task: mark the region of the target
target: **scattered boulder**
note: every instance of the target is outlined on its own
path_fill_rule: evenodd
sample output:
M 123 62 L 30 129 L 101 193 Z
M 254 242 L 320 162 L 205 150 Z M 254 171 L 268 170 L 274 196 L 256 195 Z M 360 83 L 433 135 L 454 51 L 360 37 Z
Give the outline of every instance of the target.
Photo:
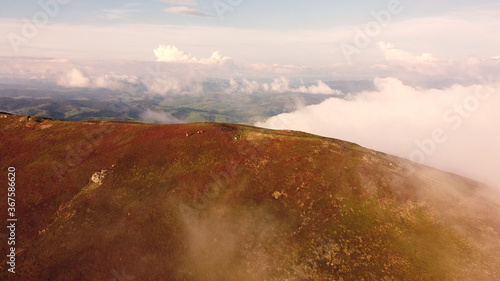
M 91 181 L 100 185 L 102 184 L 102 180 L 104 179 L 106 174 L 106 170 L 102 170 L 97 172 L 96 172 L 92 175 L 91 180 Z
M 286 194 L 278 191 L 276 191 L 272 193 L 272 195 L 276 200 L 280 198 L 280 197 L 284 195 L 286 196 Z

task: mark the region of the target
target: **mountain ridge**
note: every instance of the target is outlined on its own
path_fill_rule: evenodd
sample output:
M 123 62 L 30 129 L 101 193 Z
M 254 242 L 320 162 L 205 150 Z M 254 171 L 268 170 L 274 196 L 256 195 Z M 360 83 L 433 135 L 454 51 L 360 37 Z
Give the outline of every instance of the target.
M 1 113 L 7 117 L 0 118 L 0 168 L 16 167 L 19 226 L 18 279 L 23 280 L 106 280 L 126 276 L 131 280 L 169 280 L 341 280 L 364 279 L 371 280 L 495 280 L 500 277 L 498 252 L 500 243 L 499 201 L 496 192 L 475 181 L 413 163 L 397 157 L 367 149 L 353 143 L 292 131 L 276 131 L 244 125 L 213 123 L 159 125 L 114 121 L 69 122 Z M 6 262 L 1 265 L 2 277 L 6 277 Z M 1 201 L 0 208 L 7 209 L 6 202 Z

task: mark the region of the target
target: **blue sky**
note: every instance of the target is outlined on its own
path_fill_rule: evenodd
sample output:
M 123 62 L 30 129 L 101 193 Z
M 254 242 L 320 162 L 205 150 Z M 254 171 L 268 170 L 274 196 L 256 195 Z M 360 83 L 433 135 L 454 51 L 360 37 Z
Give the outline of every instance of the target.
M 361 23 L 369 19 L 369 12 L 384 8 L 389 1 L 380 0 L 362 1 L 316 0 L 312 1 L 302 0 L 289 1 L 281 0 L 271 1 L 257 0 L 251 1 L 243 0 L 230 11 L 224 13 L 224 21 L 220 20 L 214 7 L 217 1 L 211 0 L 167 0 L 163 1 L 157 0 L 129 2 L 120 0 L 102 1 L 94 1 L 72 0 L 67 4 L 61 5 L 64 11 L 51 21 L 70 24 L 103 24 L 126 23 L 170 24 L 177 25 L 199 25 L 230 26 L 240 28 L 269 28 L 285 30 L 309 28 L 323 28 L 343 26 Z M 400 0 L 405 7 L 405 12 L 399 20 L 417 17 L 441 15 L 458 10 L 473 9 L 499 3 L 493 0 L 471 1 L 444 0 L 434 1 L 410 1 Z M 29 18 L 40 9 L 36 1 L 21 0 L 15 1 L 1 0 L 0 18 L 8 18 L 19 19 L 24 17 Z M 164 10 L 173 7 L 186 7 L 213 17 L 193 16 L 185 16 L 168 12 Z M 115 18 L 105 18 L 114 14 L 121 17 Z M 225 0 L 220 0 L 220 2 L 230 4 Z

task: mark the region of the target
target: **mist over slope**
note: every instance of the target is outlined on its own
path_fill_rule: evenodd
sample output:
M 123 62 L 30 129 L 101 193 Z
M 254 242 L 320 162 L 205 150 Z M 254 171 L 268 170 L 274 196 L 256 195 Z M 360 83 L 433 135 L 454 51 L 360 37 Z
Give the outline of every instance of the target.
M 329 137 L 333 137 L 358 143 L 363 146 L 472 178 L 500 189 L 500 176 L 497 168 L 500 164 L 500 150 L 496 144 L 500 141 L 500 132 L 497 125 L 500 121 L 500 115 L 497 109 L 500 105 L 500 85 L 494 76 L 484 76 L 471 85 L 457 84 L 441 87 L 424 88 L 410 85 L 395 78 L 377 78 L 374 82 L 376 89 L 347 95 L 344 99 L 331 98 L 319 104 L 308 106 L 291 113 L 284 113 L 270 118 L 264 122 L 257 122 L 256 126 L 274 129 L 284 129 L 297 130 Z
M 18 256 L 17 280 L 340 280 L 496 280 L 500 277 L 500 197 L 492 190 L 474 181 L 361 147 L 352 143 L 291 131 L 276 131 L 241 125 L 209 123 L 162 125 L 120 122 L 65 122 L 25 116 L 0 114 L 0 171 L 14 166 L 17 172 Z M 16 280 L 6 271 L 5 257 L 0 266 L 2 279 Z M 6 200 L 1 200 L 0 209 L 7 210 Z M 6 213 L 2 211 L 0 219 L 7 221 Z M 2 252 L 7 252 L 6 243 L 1 243 Z

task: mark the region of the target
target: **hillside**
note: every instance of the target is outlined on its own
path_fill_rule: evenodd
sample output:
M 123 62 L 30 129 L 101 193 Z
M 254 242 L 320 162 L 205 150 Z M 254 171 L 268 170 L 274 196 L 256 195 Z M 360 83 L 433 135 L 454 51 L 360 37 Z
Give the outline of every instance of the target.
M 163 125 L 102 121 L 68 122 L 0 113 L 0 181 L 1 185 L 0 220 L 7 226 L 7 167 L 16 168 L 16 274 L 7 271 L 8 235 L 4 225 L 0 231 L 2 258 L 0 269 L 0 280 L 500 280 L 500 202 L 498 193 L 474 181 L 361 147 L 353 143 L 290 131 L 276 131 L 241 125 L 214 123 Z

